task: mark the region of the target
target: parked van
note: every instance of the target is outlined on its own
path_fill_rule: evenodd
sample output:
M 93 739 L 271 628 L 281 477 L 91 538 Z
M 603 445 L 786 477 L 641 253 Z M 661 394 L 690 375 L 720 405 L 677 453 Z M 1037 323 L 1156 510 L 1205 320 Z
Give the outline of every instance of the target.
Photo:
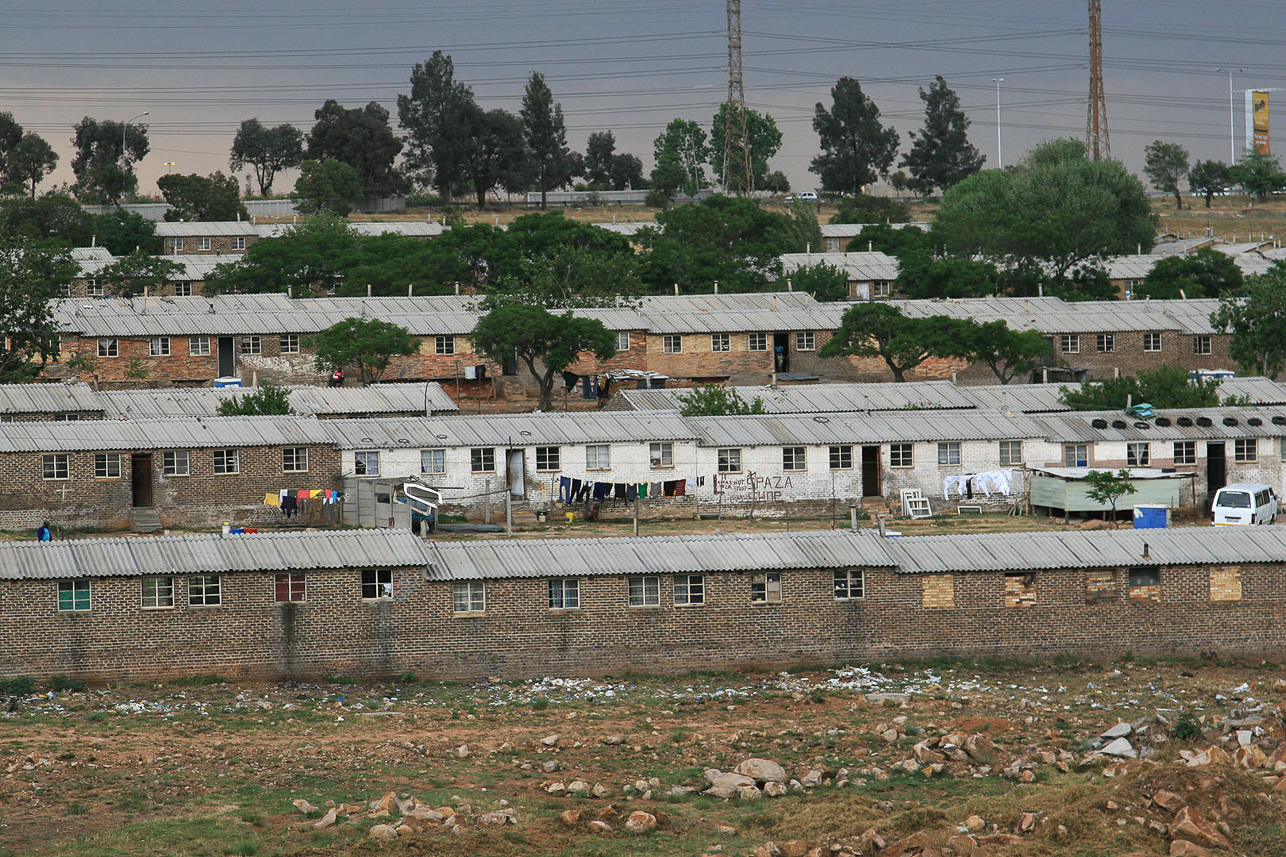
M 1260 483 L 1235 483 L 1223 487 L 1216 493 L 1212 508 L 1214 525 L 1236 525 L 1273 524 L 1279 504 L 1271 486 Z

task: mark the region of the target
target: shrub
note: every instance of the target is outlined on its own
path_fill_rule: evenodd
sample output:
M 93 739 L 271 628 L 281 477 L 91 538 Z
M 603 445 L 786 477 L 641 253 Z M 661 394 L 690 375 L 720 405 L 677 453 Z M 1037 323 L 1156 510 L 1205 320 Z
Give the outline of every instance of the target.
M 65 675 L 57 674 L 49 678 L 47 682 L 48 689 L 58 692 L 82 692 L 88 689 L 85 681 L 77 679 L 73 679 Z

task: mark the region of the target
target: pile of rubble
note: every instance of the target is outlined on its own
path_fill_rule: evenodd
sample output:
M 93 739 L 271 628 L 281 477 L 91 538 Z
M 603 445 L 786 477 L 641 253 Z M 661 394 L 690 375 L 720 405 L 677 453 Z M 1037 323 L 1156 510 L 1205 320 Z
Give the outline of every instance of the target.
M 376 821 L 369 829 L 370 838 L 387 840 L 415 833 L 445 833 L 460 835 L 465 829 L 474 828 L 500 827 L 518 823 L 517 813 L 502 800 L 498 809 L 475 814 L 471 806 L 458 797 L 453 797 L 454 806 L 433 807 L 410 795 L 389 792 L 367 804 L 326 802 L 327 809 L 321 818 L 308 822 L 313 829 L 324 829 L 339 823 L 341 816 L 347 823 Z M 303 815 L 313 816 L 322 810 L 305 799 L 297 798 L 292 803 Z

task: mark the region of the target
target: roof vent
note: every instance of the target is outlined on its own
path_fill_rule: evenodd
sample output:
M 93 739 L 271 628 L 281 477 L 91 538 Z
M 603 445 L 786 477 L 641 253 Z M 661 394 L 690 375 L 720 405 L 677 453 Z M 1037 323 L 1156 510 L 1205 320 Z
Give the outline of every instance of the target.
M 1109 426 L 1106 420 L 1101 418 L 1096 418 L 1091 420 L 1091 426 L 1097 429 L 1105 429 Z
M 1192 427 L 1194 424 L 1192 417 L 1182 416 L 1178 417 L 1176 421 L 1179 426 L 1186 427 Z

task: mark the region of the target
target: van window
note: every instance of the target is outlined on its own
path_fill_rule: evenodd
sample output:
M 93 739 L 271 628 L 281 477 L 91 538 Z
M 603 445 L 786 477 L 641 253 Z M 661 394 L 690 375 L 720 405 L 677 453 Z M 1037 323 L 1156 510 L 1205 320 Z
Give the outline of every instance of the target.
M 1267 490 L 1256 492 L 1256 506 L 1259 507 L 1266 506 L 1269 501 L 1269 496 Z
M 1241 491 L 1229 491 L 1220 493 L 1218 498 L 1217 505 L 1228 508 L 1252 508 L 1251 503 L 1251 497 L 1249 493 Z

